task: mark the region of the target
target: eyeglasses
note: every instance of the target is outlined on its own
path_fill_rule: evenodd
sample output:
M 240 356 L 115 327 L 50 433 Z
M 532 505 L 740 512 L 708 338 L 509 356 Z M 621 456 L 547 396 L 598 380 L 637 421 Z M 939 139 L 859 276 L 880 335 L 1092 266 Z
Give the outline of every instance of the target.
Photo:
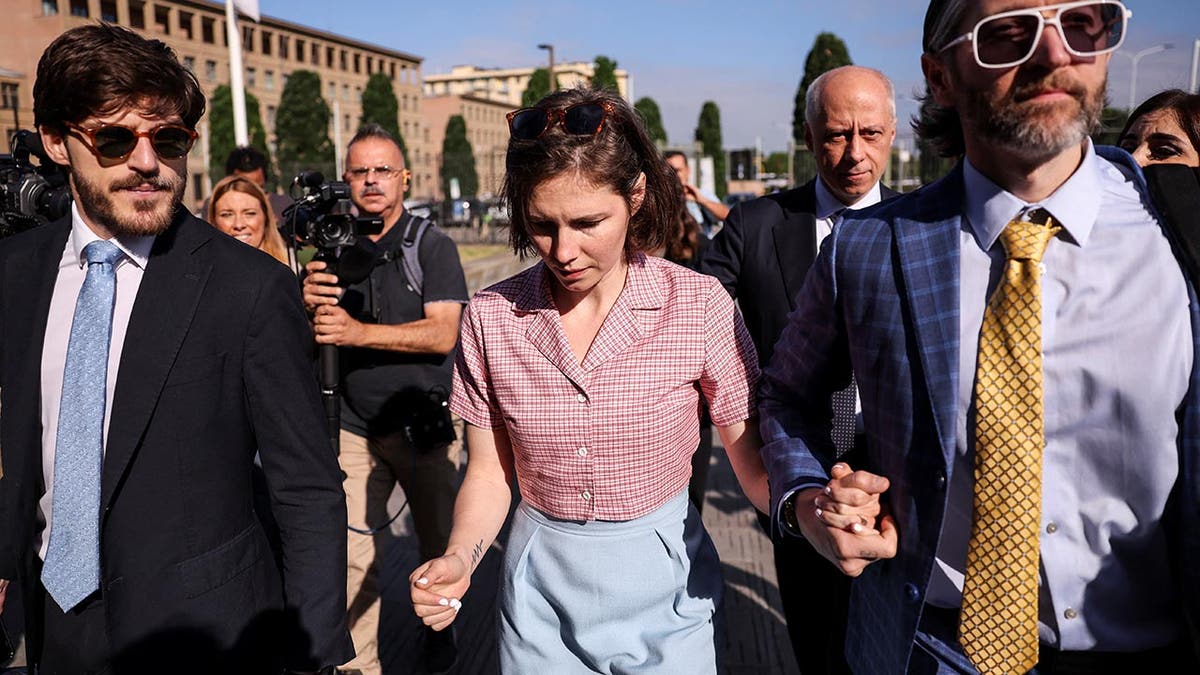
M 556 124 L 561 124 L 567 134 L 584 136 L 598 134 L 603 128 L 608 116 L 615 114 L 615 105 L 608 101 L 576 104 L 563 109 L 551 109 L 532 107 L 509 112 L 507 118 L 512 138 L 519 140 L 535 140 Z
M 400 169 L 394 168 L 388 165 L 382 165 L 375 167 L 359 167 L 346 170 L 346 174 L 351 181 L 360 181 L 367 180 L 373 171 L 380 179 L 392 179 L 399 175 L 406 181 L 410 179 L 412 173 L 407 169 Z
M 102 125 L 93 129 L 74 124 L 67 124 L 70 128 L 81 134 L 86 140 L 85 144 L 98 157 L 115 160 L 123 160 L 131 155 L 141 138 L 149 138 L 155 152 L 161 159 L 176 159 L 186 156 L 198 136 L 196 132 L 183 126 L 174 124 L 161 125 L 147 131 L 140 131 L 120 125 Z
M 975 59 L 980 67 L 997 69 L 1014 67 L 1027 61 L 1036 50 L 1045 26 L 1050 23 L 1055 26 L 1067 51 L 1076 57 L 1088 57 L 1112 52 L 1120 47 L 1125 37 L 1127 23 L 1132 14 L 1119 0 L 1084 0 L 1003 12 L 983 18 L 975 26 L 973 30 L 951 41 L 938 51 L 943 52 L 963 42 L 971 42 Z M 1053 15 L 1048 19 L 1044 13 L 1053 10 Z

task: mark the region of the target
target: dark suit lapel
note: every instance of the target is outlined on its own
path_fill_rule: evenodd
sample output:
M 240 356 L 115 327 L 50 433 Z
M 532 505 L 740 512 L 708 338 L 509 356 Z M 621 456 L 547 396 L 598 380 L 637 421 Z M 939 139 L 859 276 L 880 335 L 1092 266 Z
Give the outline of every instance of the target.
M 4 338 L 9 341 L 4 348 L 7 359 L 19 359 L 15 365 L 17 377 L 10 385 L 14 392 L 40 392 L 42 351 L 47 327 L 49 309 L 60 261 L 71 230 L 70 218 L 48 225 L 46 235 L 33 247 L 30 256 L 22 258 L 13 257 L 2 284 L 8 297 L 4 300 L 9 313 L 5 318 L 10 322 Z M 6 476 L 17 480 L 28 467 L 22 467 L 21 462 L 31 460 L 37 477 L 41 478 L 40 396 L 35 395 L 10 396 L 2 414 L 13 417 L 14 429 L 21 429 L 12 448 L 6 448 L 3 457 Z M 23 453 L 20 448 L 32 448 L 37 450 L 36 454 Z
M 107 507 L 134 454 L 152 414 L 168 374 L 186 334 L 212 267 L 206 257 L 197 251 L 216 231 L 198 226 L 196 221 L 182 211 L 170 230 L 156 239 L 132 310 L 114 392 L 102 479 L 102 504 Z
M 927 390 L 944 456 L 949 464 L 954 451 L 960 325 L 959 260 L 962 191 L 961 178 L 955 181 L 953 176 L 941 182 L 941 190 L 930 189 L 923 202 L 935 205 L 928 217 L 913 219 L 897 218 L 894 223 L 896 241 L 906 293 Z
M 815 181 L 811 181 L 798 189 L 794 199 L 784 205 L 784 219 L 773 227 L 774 250 L 776 255 L 789 308 L 795 309 L 794 299 L 802 287 L 808 271 L 816 255 L 815 217 L 814 213 L 816 206 Z

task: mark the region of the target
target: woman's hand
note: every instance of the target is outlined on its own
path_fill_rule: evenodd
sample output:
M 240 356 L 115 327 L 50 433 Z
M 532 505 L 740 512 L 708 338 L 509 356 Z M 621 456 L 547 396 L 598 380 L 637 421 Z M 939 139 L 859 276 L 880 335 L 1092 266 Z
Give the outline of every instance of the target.
M 469 563 L 462 556 L 448 551 L 446 555 L 429 561 L 420 566 L 410 575 L 411 597 L 416 614 L 421 618 L 424 624 L 438 631 L 443 630 L 454 621 L 462 607 L 461 599 L 470 585 Z

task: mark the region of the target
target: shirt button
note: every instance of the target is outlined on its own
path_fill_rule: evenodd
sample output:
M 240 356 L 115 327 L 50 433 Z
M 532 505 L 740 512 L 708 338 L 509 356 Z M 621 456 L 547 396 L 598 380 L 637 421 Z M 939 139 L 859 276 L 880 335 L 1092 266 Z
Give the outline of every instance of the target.
M 587 398 L 583 393 L 579 393 L 576 398 L 578 402 L 583 403 L 587 402 Z
M 1067 608 L 1064 612 L 1064 617 L 1069 620 L 1074 619 L 1078 616 L 1076 611 L 1072 608 Z
M 1039 263 L 1038 266 L 1038 270 L 1040 275 L 1044 276 L 1046 274 L 1047 268 L 1045 263 Z
M 1057 524 L 1053 522 L 1049 522 L 1045 528 L 1047 533 L 1052 534 L 1057 532 L 1058 528 Z
M 586 447 L 580 447 L 577 451 L 578 455 L 581 457 L 586 457 L 588 453 L 588 451 Z
M 581 493 L 582 500 L 588 501 L 592 499 L 592 495 L 589 491 L 586 490 Z

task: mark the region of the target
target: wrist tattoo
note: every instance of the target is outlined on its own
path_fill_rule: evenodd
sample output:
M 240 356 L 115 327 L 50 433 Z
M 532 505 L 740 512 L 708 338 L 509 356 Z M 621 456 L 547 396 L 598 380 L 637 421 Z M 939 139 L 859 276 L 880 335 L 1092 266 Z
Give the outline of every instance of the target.
M 474 570 L 483 553 L 483 540 L 481 539 L 472 549 L 470 569 Z

